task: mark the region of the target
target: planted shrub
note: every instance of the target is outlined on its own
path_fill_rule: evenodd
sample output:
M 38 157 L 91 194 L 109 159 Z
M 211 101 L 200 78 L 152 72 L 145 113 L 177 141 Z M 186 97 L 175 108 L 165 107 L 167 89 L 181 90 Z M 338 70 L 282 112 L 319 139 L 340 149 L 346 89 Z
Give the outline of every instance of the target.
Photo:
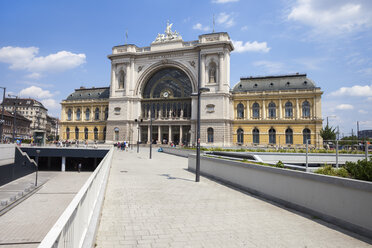
M 276 164 L 275 167 L 282 168 L 284 168 L 284 166 L 283 162 L 279 160 Z
M 363 160 L 359 160 L 356 162 L 346 162 L 345 167 L 345 168 L 350 174 L 352 178 L 361 180 L 372 181 L 372 158 L 370 158 L 369 161 L 365 159 Z
M 316 170 L 315 173 L 320 174 L 332 176 L 345 177 L 350 177 L 349 172 L 343 167 L 342 167 L 338 169 L 334 168 L 330 165 L 326 165 Z

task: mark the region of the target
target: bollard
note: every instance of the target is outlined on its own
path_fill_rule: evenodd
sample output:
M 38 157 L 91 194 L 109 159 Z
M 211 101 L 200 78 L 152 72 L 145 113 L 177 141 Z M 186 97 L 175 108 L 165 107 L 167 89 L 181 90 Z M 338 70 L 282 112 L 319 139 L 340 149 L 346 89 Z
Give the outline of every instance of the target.
M 308 141 L 310 140 L 306 139 L 306 172 L 308 172 Z

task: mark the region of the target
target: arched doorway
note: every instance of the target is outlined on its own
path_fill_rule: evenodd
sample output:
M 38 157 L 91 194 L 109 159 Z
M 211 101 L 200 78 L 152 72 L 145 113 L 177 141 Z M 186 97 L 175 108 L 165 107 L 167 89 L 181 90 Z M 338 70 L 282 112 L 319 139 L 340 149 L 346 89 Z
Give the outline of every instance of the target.
M 190 135 L 189 135 L 191 128 L 190 120 L 191 116 L 191 101 L 192 85 L 190 79 L 184 71 L 174 67 L 168 67 L 155 71 L 145 84 L 142 91 L 141 110 L 141 116 L 144 121 L 140 129 L 142 141 L 157 143 L 167 143 L 172 142 L 175 144 L 180 144 L 182 143 L 186 145 L 190 143 Z M 150 118 L 152 118 L 152 139 L 150 136 Z

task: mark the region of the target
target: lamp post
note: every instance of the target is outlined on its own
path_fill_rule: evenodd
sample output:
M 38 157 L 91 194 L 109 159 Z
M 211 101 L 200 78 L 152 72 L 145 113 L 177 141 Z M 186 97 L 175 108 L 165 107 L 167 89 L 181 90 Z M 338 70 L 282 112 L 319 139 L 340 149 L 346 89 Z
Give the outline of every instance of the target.
M 13 133 L 12 140 L 13 144 L 15 142 L 16 130 L 16 106 L 18 98 L 18 96 L 14 95 L 12 95 L 8 94 L 8 97 L 15 97 L 14 107 L 13 124 Z
M 140 131 L 140 126 L 139 124 L 143 122 L 143 119 L 137 118 L 139 119 L 135 119 L 135 122 L 137 122 L 138 135 L 137 140 L 137 153 L 139 153 L 139 145 Z
M 0 143 L 3 143 L 3 131 L 5 122 L 4 117 L 5 103 L 5 99 L 6 87 L 0 87 L 1 88 L 3 89 L 3 95 L 2 110 L 2 116 L 1 120 L 0 124 L 1 122 L 0 135 Z
M 38 173 L 38 162 L 40 151 L 41 150 L 36 150 L 36 174 L 35 183 L 35 187 L 37 187 Z
M 153 106 L 154 106 L 151 102 L 150 109 L 151 107 L 150 114 L 150 149 L 149 158 L 152 159 L 152 135 L 153 137 L 152 132 L 152 127 L 153 111 Z

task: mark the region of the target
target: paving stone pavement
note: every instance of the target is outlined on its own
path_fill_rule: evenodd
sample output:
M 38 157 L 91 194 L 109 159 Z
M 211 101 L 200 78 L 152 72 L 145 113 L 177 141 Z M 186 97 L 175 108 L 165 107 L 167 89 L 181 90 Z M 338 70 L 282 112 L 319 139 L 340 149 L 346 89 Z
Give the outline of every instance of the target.
M 41 241 L 52 227 L 76 194 L 91 174 L 91 172 L 84 172 L 80 173 L 74 172 L 51 172 L 39 171 L 40 181 L 46 181 L 38 191 L 0 217 L 0 247 L 19 247 L 24 248 L 33 247 L 37 247 Z M 4 188 L 22 188 L 20 182 L 27 184 L 33 182 L 34 172 L 33 175 L 23 178 L 14 184 L 14 187 L 10 187 L 11 185 L 4 186 Z
M 135 150 L 126 151 L 115 151 L 96 240 L 96 247 L 309 247 L 371 247 L 372 241 L 341 229 L 337 227 L 264 200 L 248 194 L 201 177 L 201 182 L 194 183 L 195 175 L 186 171 L 188 159 L 160 153 L 154 151 L 152 161 L 148 157 L 148 150 L 142 148 L 138 155 Z

